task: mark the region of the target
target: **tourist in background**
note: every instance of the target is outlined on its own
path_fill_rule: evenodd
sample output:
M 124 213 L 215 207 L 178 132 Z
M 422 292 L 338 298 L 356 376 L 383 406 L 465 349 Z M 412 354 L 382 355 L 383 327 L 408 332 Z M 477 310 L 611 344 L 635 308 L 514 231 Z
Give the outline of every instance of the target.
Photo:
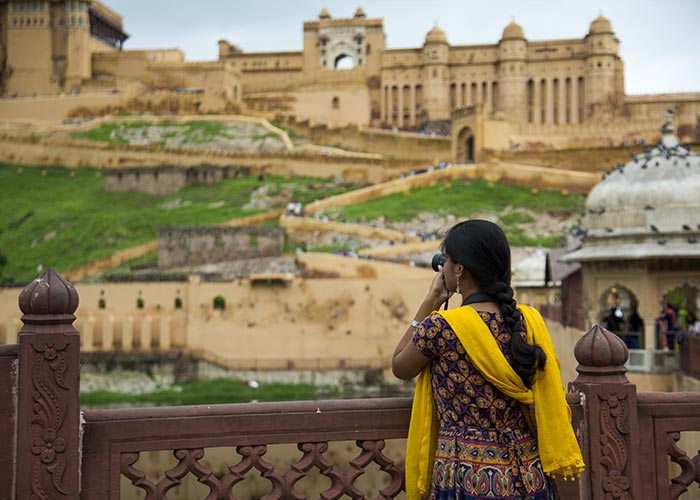
M 398 344 L 393 357 L 393 371 L 400 379 L 410 379 L 420 374 L 414 399 L 406 456 L 406 487 L 408 500 L 431 499 L 480 499 L 484 498 L 549 500 L 556 498 L 552 476 L 577 476 L 584 466 L 579 447 L 570 423 L 570 412 L 560 378 L 558 360 L 544 322 L 536 309 L 516 304 L 511 286 L 510 250 L 505 234 L 496 224 L 481 220 L 470 220 L 454 225 L 442 243 L 444 260 L 411 324 Z M 435 311 L 455 293 L 462 296 L 461 307 L 451 310 Z M 529 405 L 534 405 L 538 433 L 530 422 Z

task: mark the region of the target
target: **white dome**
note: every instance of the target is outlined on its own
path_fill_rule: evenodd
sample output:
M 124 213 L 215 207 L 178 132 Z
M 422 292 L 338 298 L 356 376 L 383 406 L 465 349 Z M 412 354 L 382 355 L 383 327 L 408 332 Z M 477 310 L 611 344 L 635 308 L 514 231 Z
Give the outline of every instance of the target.
M 586 232 L 586 238 L 582 248 L 566 257 L 566 261 L 617 259 L 638 257 L 700 256 L 700 159 L 700 155 L 691 152 L 677 141 L 670 118 L 662 128 L 663 137 L 658 146 L 641 154 L 634 155 L 632 161 L 624 165 L 620 165 L 604 176 L 603 180 L 592 189 L 587 198 L 583 226 Z

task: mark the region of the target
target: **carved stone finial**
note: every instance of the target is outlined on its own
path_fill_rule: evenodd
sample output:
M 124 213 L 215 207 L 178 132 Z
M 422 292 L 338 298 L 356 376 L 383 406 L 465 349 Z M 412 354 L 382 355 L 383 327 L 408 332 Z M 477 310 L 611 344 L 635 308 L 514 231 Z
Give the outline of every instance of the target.
M 74 287 L 51 268 L 49 268 L 38 278 L 33 281 L 23 289 L 19 297 L 19 306 L 24 315 L 72 315 L 77 309 L 79 302 L 78 294 Z
M 576 381 L 583 381 L 612 382 L 627 378 L 623 374 L 627 371 L 624 365 L 628 358 L 628 350 L 621 338 L 599 325 L 594 325 L 576 344 L 574 352 L 575 357 L 579 364 L 576 369 L 580 373 Z

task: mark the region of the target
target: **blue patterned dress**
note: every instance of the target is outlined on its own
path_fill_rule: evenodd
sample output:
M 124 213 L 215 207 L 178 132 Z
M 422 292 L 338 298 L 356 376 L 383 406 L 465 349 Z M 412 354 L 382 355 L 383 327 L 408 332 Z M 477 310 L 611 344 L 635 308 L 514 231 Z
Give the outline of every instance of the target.
M 544 474 L 539 457 L 537 443 L 530 429 L 519 402 L 503 394 L 482 376 L 468 357 L 463 346 L 450 326 L 440 315 L 435 313 L 430 316 L 417 328 L 412 340 L 420 352 L 431 360 L 432 390 L 439 420 L 439 434 L 432 481 L 431 500 L 556 500 L 554 488 Z M 479 311 L 480 315 L 496 339 L 506 358 L 510 361 L 510 334 L 501 314 Z

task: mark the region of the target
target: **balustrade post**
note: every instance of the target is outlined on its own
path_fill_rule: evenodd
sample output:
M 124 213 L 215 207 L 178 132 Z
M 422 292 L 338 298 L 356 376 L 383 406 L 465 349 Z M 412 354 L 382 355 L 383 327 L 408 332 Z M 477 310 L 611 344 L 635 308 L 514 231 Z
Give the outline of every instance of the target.
M 73 324 L 79 300 L 77 291 L 52 269 L 48 270 L 23 289 L 19 297 L 19 306 L 24 315 L 21 320 L 24 324 L 19 334 L 17 445 L 16 450 L 16 496 L 17 500 L 32 499 L 58 499 L 75 500 L 79 494 L 79 432 L 80 420 L 79 393 L 80 337 Z
M 581 478 L 580 495 L 582 499 L 599 500 L 611 498 L 640 498 L 639 455 L 639 429 L 637 415 L 637 397 L 636 386 L 627 379 L 625 364 L 628 358 L 628 349 L 619 337 L 596 324 L 588 333 L 576 343 L 574 354 L 579 364 L 576 369 L 579 374 L 575 380 L 569 384 L 569 391 L 580 393 L 584 419 L 572 422 L 581 442 L 586 469 Z

